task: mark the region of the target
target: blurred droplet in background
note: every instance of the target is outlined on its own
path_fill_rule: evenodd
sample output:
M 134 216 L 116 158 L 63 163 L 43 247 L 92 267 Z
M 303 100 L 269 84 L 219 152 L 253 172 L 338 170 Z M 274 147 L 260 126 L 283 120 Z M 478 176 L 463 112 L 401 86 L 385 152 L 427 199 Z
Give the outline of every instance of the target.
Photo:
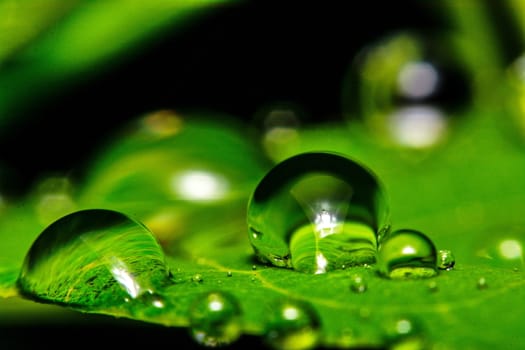
M 343 113 L 350 127 L 361 122 L 368 132 L 384 145 L 400 147 L 406 149 L 427 149 L 445 142 L 451 131 L 452 124 L 456 124 L 460 111 L 468 106 L 470 97 L 470 83 L 468 74 L 462 68 L 444 34 L 439 35 L 406 30 L 390 34 L 364 46 L 357 54 L 350 66 L 343 85 L 342 98 Z

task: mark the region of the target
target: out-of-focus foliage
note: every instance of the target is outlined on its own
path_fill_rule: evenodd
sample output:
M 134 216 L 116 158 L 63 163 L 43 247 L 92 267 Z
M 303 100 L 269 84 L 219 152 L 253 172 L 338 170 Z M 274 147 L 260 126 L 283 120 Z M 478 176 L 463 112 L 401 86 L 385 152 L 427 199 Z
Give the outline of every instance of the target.
M 214 10 L 230 1 L 218 0 L 174 1 L 168 0 L 137 1 L 114 0 L 74 1 L 54 0 L 50 1 L 32 0 L 25 1 L 11 0 L 1 0 L 0 8 L 0 126 L 6 125 L 12 113 L 30 100 L 34 103 L 38 99 L 53 91 L 59 91 L 76 79 L 94 76 L 110 69 L 115 64 L 137 53 L 162 36 L 165 31 L 180 29 L 189 21 L 198 19 L 198 16 Z

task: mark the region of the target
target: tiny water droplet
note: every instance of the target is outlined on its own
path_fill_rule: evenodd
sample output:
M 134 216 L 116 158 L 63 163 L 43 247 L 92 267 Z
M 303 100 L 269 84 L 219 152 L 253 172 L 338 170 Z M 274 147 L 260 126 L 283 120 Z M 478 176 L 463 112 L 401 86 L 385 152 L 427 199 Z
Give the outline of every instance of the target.
M 451 250 L 440 250 L 438 251 L 437 262 L 437 267 L 442 270 L 446 270 L 448 271 L 453 269 L 455 265 L 455 257 Z
M 430 281 L 427 286 L 428 286 L 428 290 L 431 292 L 437 292 L 439 290 L 438 285 L 436 281 Z
M 252 270 L 257 270 L 257 265 L 252 265 Z
M 89 209 L 75 212 L 58 219 L 46 228 L 33 243 L 26 256 L 17 283 L 21 295 L 38 301 L 65 305 L 85 310 L 99 309 L 120 305 L 129 300 L 131 309 L 135 303 L 144 305 L 144 300 L 154 295 L 155 291 L 173 283 L 169 278 L 169 271 L 165 263 L 165 257 L 158 243 L 150 231 L 142 224 L 119 212 L 102 209 Z M 149 304 L 156 308 L 159 304 L 153 300 Z
M 485 277 L 480 277 L 477 282 L 477 287 L 480 291 L 481 290 L 488 288 L 488 285 L 486 280 Z
M 203 278 L 201 274 L 197 273 L 192 276 L 192 281 L 195 282 L 199 282 L 197 283 L 203 282 Z
M 240 305 L 235 297 L 228 293 L 220 291 L 214 291 L 198 297 L 191 305 L 189 310 L 190 326 L 190 331 L 193 338 L 198 344 L 209 347 L 217 347 L 230 345 L 236 341 L 240 336 L 242 332 L 241 317 L 241 310 Z
M 400 229 L 390 234 L 381 242 L 378 252 L 378 271 L 382 276 L 393 279 L 413 279 L 434 277 L 437 273 L 437 256 L 436 249 L 433 242 L 423 233 L 419 231 L 410 229 Z
M 227 277 L 232 277 L 233 273 L 232 275 L 232 271 L 228 271 L 227 273 Z
M 249 200 L 247 221 L 250 228 L 249 238 L 255 253 L 260 261 L 282 267 L 293 268 L 298 271 L 318 274 L 345 267 L 375 263 L 378 237 L 388 228 L 388 212 L 386 195 L 382 185 L 374 174 L 364 166 L 342 155 L 325 152 L 312 152 L 296 155 L 281 162 L 268 172 L 253 192 Z M 255 239 L 253 232 L 259 233 Z
M 421 350 L 429 348 L 428 340 L 420 321 L 411 316 L 402 316 L 402 317 L 391 319 L 387 321 L 384 327 L 385 331 L 385 341 L 388 349 L 399 350 Z
M 320 319 L 316 311 L 311 304 L 303 301 L 287 299 L 274 302 L 269 309 L 265 339 L 268 344 L 274 349 L 279 350 L 307 350 L 315 348 L 318 344 L 320 337 Z
M 368 286 L 364 278 L 360 275 L 352 275 L 350 279 L 350 290 L 356 293 L 362 293 L 366 291 L 368 287 Z

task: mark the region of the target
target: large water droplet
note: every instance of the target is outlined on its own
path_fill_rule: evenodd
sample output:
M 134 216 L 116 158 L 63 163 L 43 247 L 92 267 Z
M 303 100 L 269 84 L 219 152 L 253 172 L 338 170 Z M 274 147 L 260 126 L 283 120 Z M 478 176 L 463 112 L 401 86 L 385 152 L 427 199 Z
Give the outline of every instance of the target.
M 197 298 L 190 307 L 189 313 L 190 321 L 190 329 L 192 337 L 199 344 L 210 347 L 216 347 L 229 345 L 236 341 L 240 336 L 242 331 L 241 324 L 241 311 L 240 306 L 237 300 L 234 296 L 224 292 L 214 291 L 216 292 L 210 292 Z
M 311 152 L 293 156 L 276 165 L 260 182 L 252 194 L 248 207 L 249 238 L 256 255 L 261 261 L 283 267 L 292 267 L 300 272 L 321 273 L 345 267 L 375 263 L 378 235 L 383 235 L 388 229 L 388 216 L 387 201 L 384 190 L 377 178 L 371 171 L 362 165 L 342 155 L 324 152 Z
M 162 309 L 165 303 L 156 291 L 171 283 L 163 252 L 151 232 L 142 224 L 119 212 L 102 209 L 89 209 L 72 213 L 57 220 L 47 227 L 33 243 L 26 256 L 17 282 L 21 295 L 41 302 L 60 304 L 88 311 L 119 306 L 125 303 L 132 309 L 136 303 L 139 309 L 150 306 L 156 309 Z
M 164 110 L 148 114 L 125 126 L 113 141 L 108 144 L 89 167 L 90 172 L 86 177 L 87 181 L 79 194 L 79 205 L 86 207 L 104 207 L 132 214 L 150 228 L 167 251 L 181 249 L 178 245 L 181 235 L 191 235 L 228 222 L 244 213 L 246 200 L 257 181 L 269 165 L 266 158 L 245 136 L 237 121 L 222 114 L 220 118 L 209 118 L 200 115 L 187 118 L 174 112 Z
M 470 98 L 470 83 L 459 61 L 452 51 L 448 36 L 441 33 L 439 37 L 426 34 L 405 31 L 391 34 L 363 48 L 350 67 L 343 91 L 343 110 L 350 123 L 361 121 L 373 135 L 377 136 L 378 141 L 388 145 L 395 145 L 412 149 L 425 149 L 443 142 L 449 132 L 449 124 L 454 120 L 450 116 L 459 112 L 461 108 L 467 106 Z
M 315 348 L 319 342 L 320 336 L 320 320 L 316 311 L 309 303 L 297 300 L 283 299 L 271 305 L 265 336 L 266 341 L 273 349 L 280 350 L 306 350 Z
M 423 233 L 419 231 L 410 229 L 401 229 L 393 232 L 381 241 L 378 252 L 378 271 L 382 276 L 393 279 L 408 279 L 427 278 L 437 275 L 437 253 L 434 243 Z

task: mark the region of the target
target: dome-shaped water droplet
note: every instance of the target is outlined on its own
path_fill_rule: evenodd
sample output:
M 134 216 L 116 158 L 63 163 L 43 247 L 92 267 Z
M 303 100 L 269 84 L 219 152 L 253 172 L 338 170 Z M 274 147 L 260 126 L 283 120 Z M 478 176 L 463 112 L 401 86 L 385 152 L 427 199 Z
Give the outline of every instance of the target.
M 131 310 L 136 303 L 138 308 L 148 305 L 154 308 L 162 308 L 161 296 L 157 297 L 155 291 L 171 283 L 168 269 L 165 263 L 165 256 L 152 233 L 142 224 L 119 212 L 102 209 L 89 209 L 72 213 L 57 220 L 47 227 L 33 243 L 26 256 L 17 282 L 21 295 L 42 302 L 60 304 L 88 311 L 119 306 L 126 302 Z
M 406 31 L 391 34 L 362 48 L 351 65 L 343 86 L 342 102 L 344 112 L 349 123 L 361 122 L 381 143 L 413 149 L 425 149 L 443 142 L 449 131 L 449 125 L 454 119 L 450 115 L 457 114 L 468 105 L 471 93 L 470 80 L 457 55 L 452 52 L 453 45 L 447 41 L 449 37 L 443 33 L 437 36 Z
M 266 342 L 274 349 L 279 350 L 306 350 L 315 348 L 318 344 L 320 337 L 320 332 L 321 326 L 319 317 L 316 311 L 309 303 L 297 300 L 283 299 L 272 304 L 269 313 L 265 335 Z
M 382 276 L 393 279 L 408 279 L 427 278 L 437 275 L 437 253 L 434 243 L 423 233 L 419 231 L 410 229 L 401 229 L 393 232 L 384 238 L 380 243 L 378 251 L 378 261 L 377 265 L 378 271 Z
M 281 162 L 268 172 L 255 189 L 248 203 L 248 214 L 249 238 L 256 255 L 261 261 L 283 267 L 292 267 L 300 272 L 321 273 L 350 266 L 369 264 L 375 263 L 378 235 L 383 235 L 388 229 L 388 216 L 387 201 L 383 187 L 373 173 L 362 165 L 342 155 L 324 152 L 313 152 L 296 155 Z
M 237 121 L 225 115 L 215 118 L 198 115 L 188 118 L 172 111 L 163 110 L 148 114 L 129 124 L 103 150 L 90 166 L 87 180 L 79 194 L 79 206 L 97 206 L 131 213 L 149 227 L 167 251 L 181 248 L 177 244 L 181 235 L 189 235 L 204 231 L 212 227 L 223 226 L 228 219 L 244 214 L 246 200 L 261 174 L 270 165 L 262 153 L 246 138 Z
M 454 267 L 456 262 L 455 257 L 451 250 L 445 249 L 441 250 L 439 250 L 437 256 L 437 267 L 442 270 L 452 270 Z
M 236 341 L 240 336 L 242 331 L 241 322 L 241 309 L 236 297 L 225 292 L 215 291 L 198 297 L 192 304 L 189 309 L 190 327 L 190 331 L 193 338 L 199 344 L 209 347 L 216 347 L 229 345 Z

